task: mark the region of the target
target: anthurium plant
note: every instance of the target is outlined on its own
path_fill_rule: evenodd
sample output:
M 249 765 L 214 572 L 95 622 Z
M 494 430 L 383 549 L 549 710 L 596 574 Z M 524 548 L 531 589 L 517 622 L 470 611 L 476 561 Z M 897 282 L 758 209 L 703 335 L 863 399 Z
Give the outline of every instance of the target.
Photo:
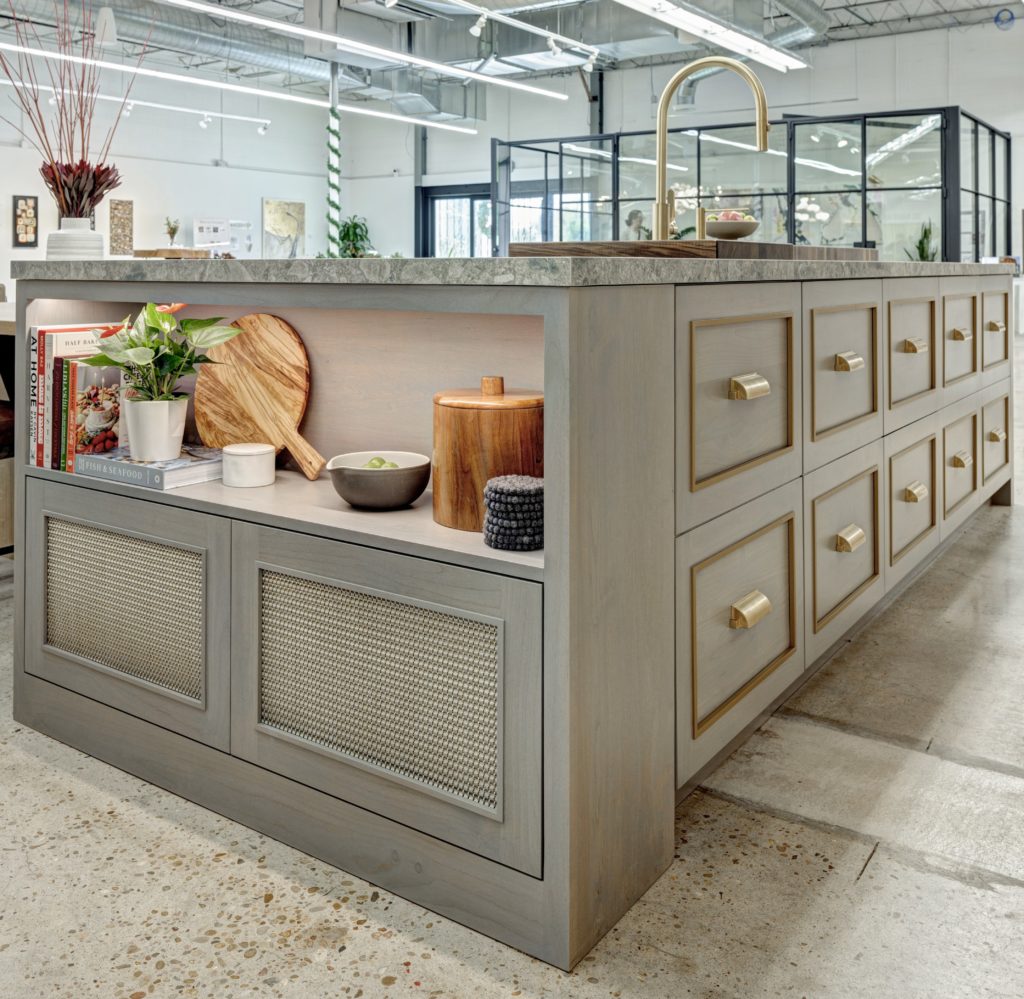
M 122 325 L 111 330 L 95 332 L 101 340 L 101 352 L 84 360 L 92 366 L 117 366 L 125 372 L 129 399 L 136 401 L 170 401 L 187 395 L 176 391 L 179 381 L 186 376 L 195 374 L 199 365 L 214 362 L 205 352 L 241 333 L 239 328 L 222 324 L 222 318 L 180 319 L 149 302 L 133 321 L 128 316 Z

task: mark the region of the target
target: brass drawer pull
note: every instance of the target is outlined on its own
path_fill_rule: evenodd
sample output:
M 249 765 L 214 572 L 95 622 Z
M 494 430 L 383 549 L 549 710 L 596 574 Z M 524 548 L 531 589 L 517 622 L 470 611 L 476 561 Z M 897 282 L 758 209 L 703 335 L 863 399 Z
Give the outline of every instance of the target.
M 967 451 L 962 450 L 957 452 L 953 455 L 952 462 L 953 467 L 965 469 L 973 465 L 973 456 Z
M 929 490 L 927 486 L 918 480 L 915 480 L 906 487 L 904 495 L 905 501 L 909 503 L 918 503 L 923 501 L 929 497 Z
M 991 442 L 1002 443 L 1007 440 L 1007 434 L 1005 430 L 1001 428 L 996 428 L 988 432 L 988 440 Z
M 951 335 L 952 340 L 962 342 L 969 342 L 973 340 L 973 333 L 968 332 L 960 328 L 952 328 Z
M 864 368 L 865 364 L 864 359 L 859 355 L 852 351 L 837 353 L 835 357 L 834 370 L 842 372 L 850 372 L 859 370 Z
M 768 597 L 755 589 L 730 606 L 730 617 L 729 628 L 734 629 L 751 629 L 772 611 L 772 605 Z
M 909 354 L 924 354 L 929 352 L 929 346 L 927 341 L 923 338 L 916 338 L 912 337 L 906 339 L 903 344 L 903 352 Z
M 1002 333 L 1006 331 L 1006 323 L 1002 321 L 990 320 L 987 327 L 989 331 Z
M 755 372 L 744 374 L 730 378 L 728 395 L 731 400 L 750 400 L 770 395 L 771 389 L 770 384 L 767 379 Z
M 866 537 L 864 530 L 855 524 L 851 524 L 836 534 L 835 551 L 850 553 L 855 551 L 865 543 Z

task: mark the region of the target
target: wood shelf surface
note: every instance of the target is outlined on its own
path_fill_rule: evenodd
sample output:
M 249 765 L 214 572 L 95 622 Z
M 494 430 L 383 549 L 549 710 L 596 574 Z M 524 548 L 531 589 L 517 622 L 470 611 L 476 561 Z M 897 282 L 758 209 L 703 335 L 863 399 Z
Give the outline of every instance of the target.
M 432 497 L 429 490 L 409 509 L 386 512 L 361 511 L 350 507 L 337 495 L 326 475 L 311 483 L 300 473 L 279 469 L 273 486 L 253 488 L 226 488 L 221 480 L 162 491 L 27 465 L 25 469 L 27 475 L 119 495 L 293 531 L 538 582 L 543 580 L 544 552 L 505 552 L 486 547 L 481 534 L 450 529 L 433 522 Z

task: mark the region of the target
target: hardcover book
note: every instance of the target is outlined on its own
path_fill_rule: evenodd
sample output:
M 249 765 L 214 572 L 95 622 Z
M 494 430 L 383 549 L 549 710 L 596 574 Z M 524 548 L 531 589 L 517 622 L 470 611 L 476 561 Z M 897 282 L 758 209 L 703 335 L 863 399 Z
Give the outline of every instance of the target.
M 82 475 L 122 482 L 147 488 L 163 490 L 196 484 L 220 478 L 222 473 L 222 450 L 199 446 L 185 445 L 179 458 L 156 462 L 140 462 L 131 460 L 129 448 L 117 448 L 98 453 L 83 453 L 75 456 L 75 472 Z

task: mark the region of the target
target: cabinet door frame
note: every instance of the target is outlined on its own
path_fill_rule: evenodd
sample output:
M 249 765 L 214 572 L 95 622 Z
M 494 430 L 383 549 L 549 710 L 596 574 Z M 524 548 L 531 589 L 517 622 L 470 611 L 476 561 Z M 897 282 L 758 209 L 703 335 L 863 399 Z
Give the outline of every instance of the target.
M 28 477 L 26 483 L 26 578 L 25 661 L 26 672 L 217 749 L 228 751 L 230 735 L 230 521 L 219 517 L 110 494 L 86 487 Z M 52 518 L 201 554 L 203 565 L 203 692 L 199 700 L 46 643 L 47 521 Z M 128 606 L 123 620 L 110 623 L 114 628 L 131 628 L 131 610 Z
M 231 754 L 535 877 L 542 877 L 542 584 L 433 561 L 236 521 L 233 526 Z M 497 625 L 499 634 L 497 763 L 499 796 L 496 810 L 487 809 L 261 722 L 259 676 L 261 658 L 259 611 L 261 573 L 267 570 Z

